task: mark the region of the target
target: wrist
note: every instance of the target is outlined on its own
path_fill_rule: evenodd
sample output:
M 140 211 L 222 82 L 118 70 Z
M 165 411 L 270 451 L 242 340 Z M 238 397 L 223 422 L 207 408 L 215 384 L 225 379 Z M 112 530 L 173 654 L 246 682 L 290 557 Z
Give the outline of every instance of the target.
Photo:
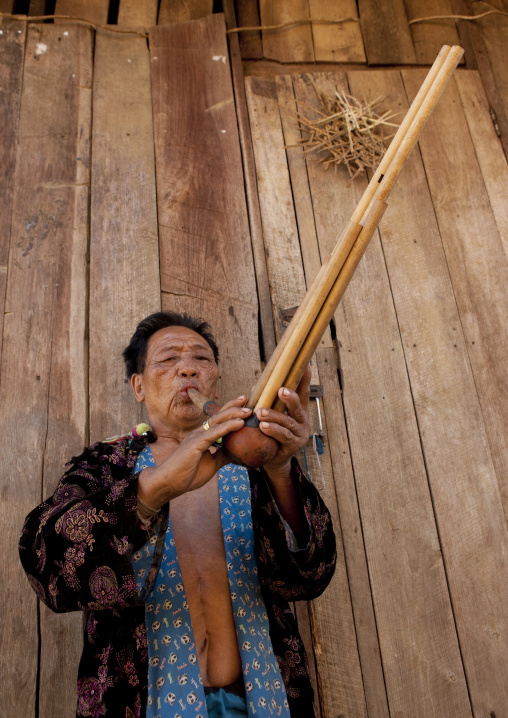
M 277 467 L 269 467 L 265 466 L 265 470 L 267 475 L 271 482 L 282 484 L 289 484 L 293 483 L 294 479 L 294 474 L 292 467 L 291 460 L 282 465 Z

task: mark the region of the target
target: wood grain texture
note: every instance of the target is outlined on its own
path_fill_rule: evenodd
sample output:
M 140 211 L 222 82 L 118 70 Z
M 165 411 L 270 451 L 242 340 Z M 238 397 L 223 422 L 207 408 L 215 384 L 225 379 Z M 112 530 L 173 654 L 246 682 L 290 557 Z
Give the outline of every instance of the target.
M 508 59 L 508 16 L 499 14 L 494 14 L 478 20 L 476 24 L 479 29 L 488 55 L 488 59 L 492 72 L 494 86 L 500 99 L 503 115 L 502 129 L 504 136 L 504 142 L 505 152 L 508 157 L 508 138 L 507 134 L 508 110 L 508 74 L 506 70 Z M 479 14 L 491 9 L 497 9 L 508 13 L 508 7 L 503 0 L 492 0 L 492 2 L 476 2 L 470 3 L 471 14 Z M 501 107 L 497 112 L 501 122 Z M 496 109 L 493 99 L 491 99 L 492 106 Z M 480 63 L 478 69 L 482 69 Z
M 496 479 L 500 480 L 499 462 L 506 460 L 504 437 L 499 437 L 499 423 L 506 419 L 506 383 L 503 369 L 506 326 L 500 316 L 506 317 L 506 262 L 469 135 L 459 96 L 452 80 L 419 140 L 426 176 L 437 219 L 460 322 L 448 321 L 446 342 L 443 333 L 442 372 L 431 395 L 415 396 L 426 461 L 469 692 L 475 716 L 497 714 L 507 702 L 506 683 L 500 679 L 501 666 L 506 663 L 506 646 L 497 638 L 506 628 L 507 615 L 505 610 L 507 545 L 506 525 Z M 405 89 L 410 101 L 422 79 L 422 72 L 403 72 Z M 405 343 L 407 364 L 423 352 L 415 339 Z M 431 357 L 419 356 L 426 372 L 432 371 Z
M 158 11 L 158 0 L 120 0 L 118 14 L 118 25 L 130 27 L 150 27 L 156 24 Z
M 347 426 L 357 489 L 389 705 L 393 714 L 422 716 L 439 715 L 436 698 L 446 701 L 447 689 L 442 677 L 447 675 L 448 656 L 442 645 L 442 630 L 453 623 L 425 471 L 397 326 L 379 242 L 374 239 L 356 272 L 336 315 Z M 307 162 L 318 236 L 323 254 L 331 250 L 339 229 L 344 226 L 358 200 L 365 181 L 351 183 L 343 169 L 330 176 L 316 160 L 309 157 Z M 313 80 L 330 94 L 336 89 L 334 79 L 316 75 Z M 427 660 L 434 666 L 429 673 Z
M 144 39 L 97 34 L 94 70 L 94 89 L 92 189 L 90 254 L 90 439 L 94 441 L 130 431 L 144 416 L 132 393 L 130 385 L 124 383 L 124 368 L 121 353 L 141 319 L 160 309 L 160 284 L 159 273 L 153 126 L 150 83 L 150 56 Z
M 298 26 L 277 30 L 262 30 L 263 50 L 263 57 L 284 63 L 291 62 L 314 62 L 314 55 L 311 26 L 309 22 Z M 259 0 L 260 17 L 262 26 L 277 25 L 310 18 L 308 0 Z
M 0 359 L 1 361 L 5 298 L 7 279 L 7 270 L 10 242 L 12 205 L 14 189 L 13 179 L 15 170 L 16 152 L 24 56 L 24 49 L 26 37 L 26 23 L 7 19 L 0 19 L 0 28 L 3 32 L 0 36 L 0 225 L 1 229 L 0 234 Z
M 248 392 L 260 370 L 258 339 L 258 316 L 255 278 L 242 171 L 242 164 L 223 15 L 215 14 L 203 19 L 171 26 L 159 26 L 151 32 L 152 71 L 156 147 L 161 276 L 164 308 L 185 311 L 202 317 L 210 322 L 221 352 L 221 376 L 219 390 L 223 400 Z
M 229 34 L 228 40 L 239 137 L 242 156 L 246 196 L 257 289 L 262 349 L 262 355 L 265 360 L 270 357 L 275 348 L 275 334 L 272 316 L 272 310 L 263 236 L 263 230 L 260 211 L 251 133 L 248 112 L 242 62 L 237 34 Z M 224 5 L 226 23 L 228 28 L 236 27 L 233 0 L 225 0 Z
M 46 8 L 46 0 L 30 0 L 29 11 L 29 16 L 41 16 L 45 14 Z
M 14 0 L 0 0 L 0 12 L 9 13 L 9 14 L 13 12 Z
M 213 13 L 213 0 L 161 0 L 160 4 L 158 22 L 159 25 L 170 23 L 183 22 L 203 18 Z
M 508 517 L 508 380 L 507 368 L 508 332 L 506 321 L 508 314 L 508 266 L 481 170 L 477 158 L 456 86 L 452 84 L 441 101 L 421 143 L 425 167 L 434 202 L 456 296 L 470 361 L 481 405 L 485 426 L 506 516 Z M 408 91 L 412 96 L 418 76 L 411 76 L 406 83 Z M 458 203 L 461 197 L 474 198 L 472 201 Z M 449 186 L 454 186 L 454 194 L 449 193 Z M 446 164 L 442 163 L 442 156 L 448 157 Z
M 359 21 L 339 22 L 353 18 L 358 18 L 357 4 L 355 0 L 308 0 L 311 19 L 319 20 L 335 21 L 339 24 L 328 25 L 320 24 L 312 24 L 312 32 L 315 58 L 316 62 L 366 62 L 362 36 Z
M 40 25 L 29 27 L 24 72 L 17 154 L 9 275 L 1 373 L 2 431 L 1 435 L 4 481 L 2 506 L 2 599 L 9 607 L 1 636 L 3 712 L 7 716 L 34 715 L 37 674 L 37 604 L 17 559 L 16 545 L 24 515 L 54 490 L 66 460 L 86 444 L 87 408 L 86 280 L 89 156 L 91 101 L 90 95 L 92 38 L 89 29 L 69 25 L 65 38 L 62 26 Z M 62 619 L 41 606 L 40 715 L 69 716 L 75 708 L 75 674 L 80 651 L 82 615 L 74 614 Z M 37 52 L 38 43 L 45 44 L 45 53 Z
M 460 44 L 458 33 L 453 19 L 443 19 L 409 25 L 417 63 L 431 65 L 434 61 L 442 46 L 446 44 L 451 46 Z M 424 17 L 454 14 L 450 0 L 404 0 L 404 5 L 408 21 Z
M 358 4 L 363 38 L 368 65 L 385 64 L 412 64 L 416 62 L 416 58 L 403 0 L 394 0 L 388 3 L 377 0 L 359 0 Z
M 240 50 L 242 59 L 261 59 L 263 55 L 262 39 L 260 30 L 254 30 L 245 32 L 239 33 L 239 38 Z M 257 0 L 236 0 L 237 23 L 238 27 L 259 27 L 261 24 Z
M 56 0 L 55 9 L 54 14 L 65 15 L 69 16 L 73 18 L 78 18 L 88 20 L 93 23 L 106 24 L 108 17 L 109 2 L 104 0 Z M 55 24 L 65 22 L 65 20 L 55 20 Z
M 276 321 L 279 310 L 299 303 L 319 261 L 317 250 L 308 216 L 309 204 L 300 195 L 310 191 L 301 171 L 306 171 L 298 161 L 292 164 L 289 176 L 277 91 L 281 99 L 288 90 L 287 79 L 248 78 L 247 91 L 260 196 L 260 201 L 267 251 L 267 258 Z M 337 537 L 338 563 L 334 578 L 324 594 L 309 605 L 312 633 L 313 653 L 315 657 L 322 716 L 331 716 L 338 713 L 353 716 L 366 716 L 365 700 L 341 536 L 341 532 L 328 441 L 321 459 L 322 476 L 311 449 L 307 450 L 311 475 L 317 484 L 332 515 Z M 298 215 L 298 226 L 296 220 L 291 186 L 297 203 L 305 207 Z M 314 365 L 313 381 L 319 382 L 318 365 Z M 306 245 L 304 269 L 298 238 L 302 247 Z M 279 338 L 282 332 L 280 316 L 276 325 Z M 304 609 L 299 609 L 299 621 L 305 620 Z
M 385 718 L 389 715 L 375 619 L 370 589 L 365 550 L 362 535 L 358 504 L 345 423 L 341 396 L 337 373 L 338 359 L 335 348 L 319 348 L 317 353 L 320 381 L 324 387 L 324 401 L 334 479 L 338 502 L 356 632 L 368 716 Z M 307 155 L 306 174 L 310 189 L 313 206 L 345 224 L 335 224 L 334 230 L 337 237 L 347 221 L 346 210 L 342 216 L 336 217 L 337 209 L 327 203 L 330 196 L 327 189 L 330 181 L 328 172 L 324 172 L 316 165 L 315 158 Z M 320 83 L 328 91 L 349 90 L 345 74 L 328 75 L 315 73 L 309 76 L 294 76 L 293 81 L 296 100 L 305 104 L 305 114 L 312 119 L 313 114 L 309 107 L 317 104 L 314 83 Z M 287 150 L 289 160 L 296 150 Z M 294 168 L 291 169 L 291 180 L 294 185 Z M 315 228 L 312 238 L 317 240 Z M 280 116 L 284 117 L 284 105 Z
M 508 166 L 499 137 L 497 136 L 490 112 L 489 105 L 478 73 L 460 72 L 455 77 L 456 85 L 460 95 L 472 141 L 485 185 L 505 254 L 508 260 L 508 208 L 506 200 L 506 187 L 508 187 Z

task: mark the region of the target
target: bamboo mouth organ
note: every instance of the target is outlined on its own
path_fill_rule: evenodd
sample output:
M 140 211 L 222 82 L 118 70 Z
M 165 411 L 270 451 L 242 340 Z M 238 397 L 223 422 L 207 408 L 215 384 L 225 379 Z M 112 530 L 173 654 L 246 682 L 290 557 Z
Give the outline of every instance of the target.
M 342 232 L 331 254 L 326 258 L 252 391 L 247 404 L 254 412 L 243 428 L 224 437 L 222 447 L 234 462 L 254 469 L 268 462 L 276 453 L 278 445 L 275 440 L 263 434 L 258 427 L 259 423 L 254 413 L 258 408 L 270 408 L 284 412 L 284 403 L 277 397 L 280 386 L 296 389 L 310 360 L 316 349 L 387 207 L 387 198 L 407 159 L 461 59 L 464 51 L 460 46 L 443 46 L 346 226 Z M 220 410 L 219 406 L 192 388 L 187 392 L 192 401 L 209 417 Z

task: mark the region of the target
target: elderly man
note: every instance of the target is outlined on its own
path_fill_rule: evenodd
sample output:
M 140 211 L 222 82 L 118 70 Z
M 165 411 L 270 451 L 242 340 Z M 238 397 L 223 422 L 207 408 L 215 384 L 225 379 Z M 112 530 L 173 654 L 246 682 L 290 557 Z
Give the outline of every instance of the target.
M 161 718 L 267 716 L 310 718 L 315 714 L 306 656 L 288 601 L 318 597 L 330 580 L 335 566 L 335 541 L 329 514 L 311 482 L 302 474 L 294 457 L 310 435 L 307 414 L 309 379 L 308 372 L 296 393 L 283 388 L 278 393 L 288 409 L 284 414 L 270 410 L 260 410 L 261 430 L 278 441 L 279 449 L 274 459 L 262 469 L 250 470 L 228 463 L 218 443 L 223 436 L 242 427 L 251 413 L 244 395 L 230 401 L 207 422 L 186 392 L 192 386 L 208 397 L 216 398 L 218 349 L 206 323 L 171 312 L 159 312 L 141 321 L 123 355 L 136 400 L 146 404 L 150 425 L 139 425 L 132 434 L 98 442 L 70 461 L 55 494 L 28 515 L 21 538 L 20 557 L 31 584 L 39 597 L 54 611 L 87 610 L 84 649 L 79 669 L 77 715 Z

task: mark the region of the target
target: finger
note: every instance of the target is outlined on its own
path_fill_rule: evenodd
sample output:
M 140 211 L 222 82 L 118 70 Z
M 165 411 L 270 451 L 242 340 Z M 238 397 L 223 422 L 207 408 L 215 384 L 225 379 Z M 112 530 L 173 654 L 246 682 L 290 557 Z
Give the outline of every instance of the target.
M 246 407 L 236 406 L 230 406 L 213 415 L 208 420 L 210 426 L 224 423 L 226 421 L 236 418 L 240 418 L 245 419 L 249 417 L 252 412 L 252 410 Z
M 260 409 L 256 412 L 259 420 L 280 425 L 288 429 L 294 433 L 298 431 L 299 423 L 292 415 L 269 409 Z
M 310 365 L 307 366 L 300 382 L 295 392 L 299 395 L 304 412 L 308 410 L 310 394 L 311 374 L 312 376 Z
M 288 415 L 293 418 L 299 423 L 304 423 L 307 418 L 307 411 L 303 406 L 299 396 L 296 392 L 282 386 L 278 393 L 279 398 L 285 403 Z
M 281 450 L 284 454 L 293 455 L 305 442 L 303 438 L 292 432 L 289 428 L 277 423 L 262 421 L 260 424 L 260 428 L 263 433 L 275 439 L 281 446 Z

